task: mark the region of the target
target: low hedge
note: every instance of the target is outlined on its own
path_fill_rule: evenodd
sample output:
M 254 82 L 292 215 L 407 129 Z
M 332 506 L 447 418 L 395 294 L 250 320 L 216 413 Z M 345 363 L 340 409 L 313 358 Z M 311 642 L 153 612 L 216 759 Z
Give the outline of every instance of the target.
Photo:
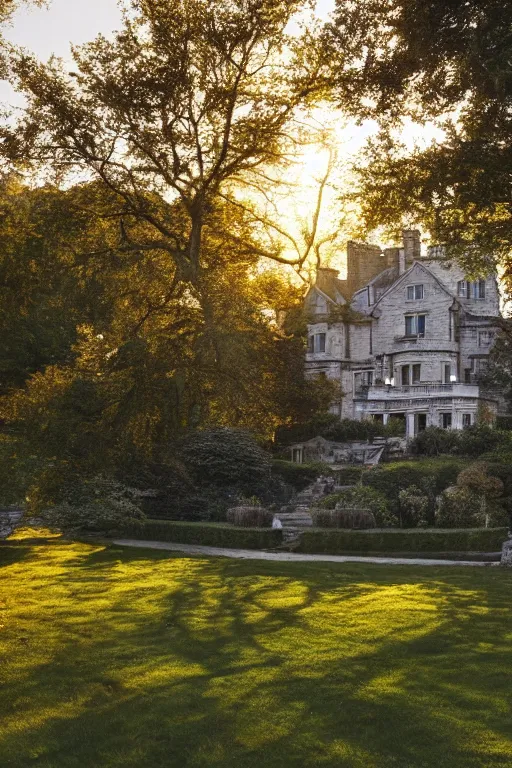
M 507 528 L 470 529 L 422 529 L 394 530 L 379 529 L 367 530 L 349 530 L 331 529 L 325 530 L 313 528 L 303 532 L 297 552 L 323 554 L 372 553 L 421 553 L 434 552 L 439 553 L 496 552 L 500 550 L 508 534 Z
M 200 523 L 176 521 L 147 519 L 141 530 L 133 531 L 125 530 L 123 535 L 131 535 L 135 538 L 143 540 L 166 541 L 177 543 L 233 548 L 250 549 L 270 549 L 280 545 L 282 541 L 282 529 L 243 528 L 217 523 Z

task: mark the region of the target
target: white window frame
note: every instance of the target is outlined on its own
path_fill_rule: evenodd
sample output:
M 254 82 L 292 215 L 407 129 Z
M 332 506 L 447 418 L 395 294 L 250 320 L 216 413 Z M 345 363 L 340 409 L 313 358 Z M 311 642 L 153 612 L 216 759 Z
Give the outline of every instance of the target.
M 424 284 L 415 284 L 407 286 L 407 301 L 415 301 L 424 299 Z
M 426 330 L 426 313 L 418 313 L 414 314 L 408 313 L 405 316 L 405 336 L 412 337 L 421 338 L 425 338 Z M 423 333 L 418 333 L 419 320 L 420 316 L 424 318 L 424 328 Z M 411 333 L 407 333 L 407 322 L 408 318 L 411 318 L 411 325 L 412 329 Z

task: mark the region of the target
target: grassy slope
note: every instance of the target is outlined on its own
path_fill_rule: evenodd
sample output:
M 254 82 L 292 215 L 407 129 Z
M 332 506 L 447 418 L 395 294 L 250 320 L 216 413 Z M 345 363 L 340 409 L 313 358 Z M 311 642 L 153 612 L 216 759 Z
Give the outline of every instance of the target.
M 173 556 L 168 553 L 59 543 L 37 546 L 0 547 L 0 673 L 0 766 L 22 768 L 158 768 L 162 767 L 213 768 L 344 768 L 485 768 L 511 766 L 510 672 L 512 665 L 511 573 L 497 569 L 430 569 L 353 565 L 264 563 Z

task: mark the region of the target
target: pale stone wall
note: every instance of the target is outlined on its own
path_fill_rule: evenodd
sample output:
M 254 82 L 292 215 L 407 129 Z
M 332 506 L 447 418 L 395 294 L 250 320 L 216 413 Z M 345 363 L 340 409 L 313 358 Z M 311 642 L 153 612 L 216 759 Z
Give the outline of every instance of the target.
M 351 307 L 360 313 L 360 319 L 349 324 L 342 322 L 329 323 L 325 313 L 329 308 L 329 300 L 314 297 L 314 290 L 308 294 L 309 307 L 317 308 L 318 321 L 308 326 L 308 334 L 326 333 L 325 353 L 306 353 L 306 369 L 309 375 L 322 372 L 340 382 L 344 395 L 341 404 L 335 404 L 332 410 L 343 418 L 365 418 L 377 415 L 385 422 L 394 414 L 404 414 L 409 437 L 418 429 L 418 418 L 427 425 L 441 426 L 443 414 L 451 414 L 452 428 L 462 428 L 469 418 L 474 423 L 480 403 L 484 403 L 491 411 L 496 409 L 496 400 L 485 400 L 475 383 L 478 372 L 485 363 L 493 344 L 492 333 L 499 315 L 500 298 L 495 276 L 486 278 L 485 299 L 470 299 L 457 297 L 457 283 L 466 277 L 462 269 L 435 252 L 433 258 L 419 259 L 418 233 L 411 232 L 405 249 L 391 249 L 381 256 L 374 246 L 349 245 L 348 269 L 354 269 L 345 282 L 337 280 L 325 271 L 322 280 L 333 279 L 333 296 L 343 282 L 353 290 L 359 288 Z M 406 314 L 425 314 L 425 334 L 423 338 L 406 336 L 405 319 Z M 372 395 L 355 386 L 355 373 L 373 370 L 373 383 L 377 388 Z M 402 387 L 402 368 L 420 364 L 420 380 L 412 385 L 412 369 L 409 370 L 409 385 Z M 379 298 L 371 294 L 369 305 L 367 287 L 361 282 L 363 278 L 377 282 L 383 292 Z M 423 285 L 423 298 L 409 299 L 407 289 L 411 285 Z M 395 379 L 392 391 L 383 386 L 386 379 Z M 411 253 L 417 260 L 411 264 Z M 403 274 L 398 274 L 397 262 Z M 378 273 L 380 267 L 388 272 Z M 389 271 L 390 264 L 396 265 Z

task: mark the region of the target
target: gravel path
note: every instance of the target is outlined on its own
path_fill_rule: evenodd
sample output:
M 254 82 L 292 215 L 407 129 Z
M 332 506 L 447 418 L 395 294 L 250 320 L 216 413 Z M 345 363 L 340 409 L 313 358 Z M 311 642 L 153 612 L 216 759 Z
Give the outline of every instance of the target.
M 342 563 L 349 562 L 402 565 L 449 566 L 498 566 L 499 562 L 489 562 L 409 558 L 369 557 L 313 554 L 303 554 L 287 552 L 271 552 L 256 550 L 233 549 L 153 541 L 147 541 L 128 539 L 115 539 L 113 543 L 121 546 L 173 551 L 187 554 L 217 556 L 240 559 L 294 562 L 329 562 Z

